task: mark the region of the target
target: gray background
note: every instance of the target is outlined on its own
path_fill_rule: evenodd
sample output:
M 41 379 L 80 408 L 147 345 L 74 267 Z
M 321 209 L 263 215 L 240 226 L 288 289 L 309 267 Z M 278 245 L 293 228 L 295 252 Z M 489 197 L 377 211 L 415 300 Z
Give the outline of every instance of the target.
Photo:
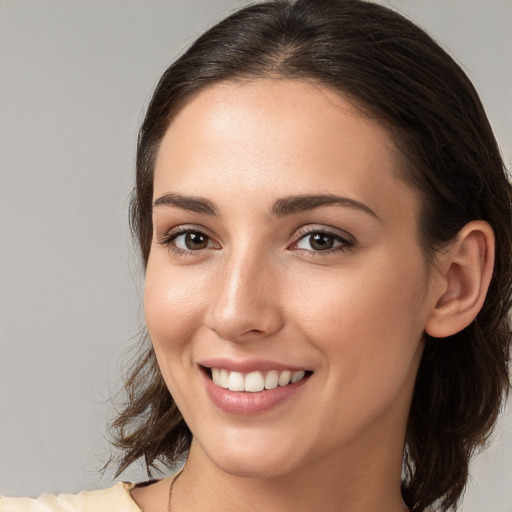
M 144 108 L 161 72 L 205 28 L 244 2 L 240 1 L 158 0 L 0 0 L 0 471 L 0 494 L 35 496 L 43 492 L 70 492 L 111 485 L 112 473 L 98 474 L 98 469 L 108 458 L 110 449 L 106 436 L 106 418 L 113 413 L 109 398 L 120 386 L 120 366 L 127 348 L 133 345 L 141 323 L 140 304 L 141 280 L 127 229 L 127 200 L 132 184 L 136 134 Z M 480 91 L 508 163 L 512 155 L 512 63 L 511 0 L 392 0 L 395 7 L 429 29 L 462 63 Z M 492 446 L 473 466 L 474 483 L 470 486 L 462 509 L 467 512 L 512 512 L 512 413 L 505 414 Z M 144 479 L 142 469 L 136 467 L 124 474 L 125 479 Z

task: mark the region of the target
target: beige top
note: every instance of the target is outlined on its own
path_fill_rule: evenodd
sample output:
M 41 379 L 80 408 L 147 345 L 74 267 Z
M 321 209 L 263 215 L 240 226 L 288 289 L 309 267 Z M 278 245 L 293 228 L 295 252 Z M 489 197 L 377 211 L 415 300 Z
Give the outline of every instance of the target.
M 0 497 L 0 512 L 142 512 L 131 496 L 130 491 L 134 488 L 135 484 L 120 482 L 112 487 L 103 490 L 89 491 L 84 491 L 77 494 L 61 494 L 57 495 L 45 494 L 36 499 L 28 498 L 18 498 Z

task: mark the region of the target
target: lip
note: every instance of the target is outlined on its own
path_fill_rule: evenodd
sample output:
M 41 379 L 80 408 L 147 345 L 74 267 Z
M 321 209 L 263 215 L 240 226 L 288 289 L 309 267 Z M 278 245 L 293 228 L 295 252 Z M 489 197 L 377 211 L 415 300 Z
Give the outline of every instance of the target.
M 229 371 L 236 371 L 242 373 L 249 373 L 255 371 L 267 371 L 274 370 L 283 371 L 287 370 L 293 372 L 303 370 L 307 371 L 308 368 L 292 366 L 275 362 L 269 360 L 257 359 L 243 360 L 237 361 L 226 358 L 213 358 L 211 359 L 203 360 L 198 362 L 199 365 L 208 368 L 214 368 L 225 369 Z
M 213 404 L 223 411 L 230 414 L 245 416 L 261 414 L 272 410 L 290 399 L 303 388 L 304 385 L 309 381 L 310 375 L 295 383 L 291 383 L 283 387 L 279 386 L 273 389 L 265 390 L 258 392 L 245 392 L 231 391 L 214 384 L 212 380 L 203 369 L 200 372 L 205 386 L 206 392 Z M 224 365 L 217 366 L 216 364 L 212 367 L 217 367 L 227 369 L 231 371 L 239 371 L 240 365 L 235 365 L 237 369 L 231 370 Z M 250 371 L 254 368 L 251 364 L 249 369 L 243 371 Z M 280 369 L 274 365 L 271 369 Z M 287 370 L 291 367 L 284 367 L 283 370 Z M 257 369 L 264 370 L 260 365 Z

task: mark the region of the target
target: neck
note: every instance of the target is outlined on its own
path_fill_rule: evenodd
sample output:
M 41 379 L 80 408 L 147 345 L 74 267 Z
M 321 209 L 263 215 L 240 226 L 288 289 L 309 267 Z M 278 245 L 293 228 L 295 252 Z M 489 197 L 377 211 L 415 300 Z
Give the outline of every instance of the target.
M 255 462 L 238 460 L 234 470 L 230 462 L 237 459 L 215 460 L 205 452 L 197 439 L 193 440 L 186 466 L 173 491 L 171 512 L 209 512 L 219 510 L 226 512 L 258 512 L 270 510 L 274 512 L 308 512 L 320 510 L 324 512 L 404 512 L 408 511 L 401 497 L 401 477 L 406 428 L 416 369 L 412 368 L 409 386 L 403 386 L 400 396 L 396 399 L 377 417 L 370 418 L 357 432 L 331 450 L 303 453 L 301 459 L 295 459 L 287 466 L 287 459 L 278 463 L 279 467 L 271 467 L 260 460 Z
M 400 490 L 402 459 L 403 437 L 398 435 L 396 439 L 380 439 L 379 449 L 365 437 L 365 446 L 358 446 L 354 441 L 344 453 L 334 453 L 282 475 L 247 477 L 230 474 L 212 462 L 197 442 L 193 441 L 186 467 L 173 491 L 172 512 L 178 512 L 222 510 L 226 512 L 255 511 L 271 510 L 275 512 L 309 512 L 313 510 L 363 512 L 382 510 L 389 512 L 403 512 L 407 510 L 401 498 Z

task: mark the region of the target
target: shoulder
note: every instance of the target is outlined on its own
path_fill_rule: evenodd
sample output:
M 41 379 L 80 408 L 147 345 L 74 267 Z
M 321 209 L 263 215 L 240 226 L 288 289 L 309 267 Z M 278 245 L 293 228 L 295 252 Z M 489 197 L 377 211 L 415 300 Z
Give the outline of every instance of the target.
M 28 498 L 20 498 L 0 497 L 0 512 L 111 512 L 114 510 L 117 512 L 142 512 L 135 502 L 132 498 L 130 492 L 135 485 L 121 482 L 105 490 L 89 491 L 84 491 L 77 494 L 61 494 L 57 495 L 45 494 L 36 499 Z

